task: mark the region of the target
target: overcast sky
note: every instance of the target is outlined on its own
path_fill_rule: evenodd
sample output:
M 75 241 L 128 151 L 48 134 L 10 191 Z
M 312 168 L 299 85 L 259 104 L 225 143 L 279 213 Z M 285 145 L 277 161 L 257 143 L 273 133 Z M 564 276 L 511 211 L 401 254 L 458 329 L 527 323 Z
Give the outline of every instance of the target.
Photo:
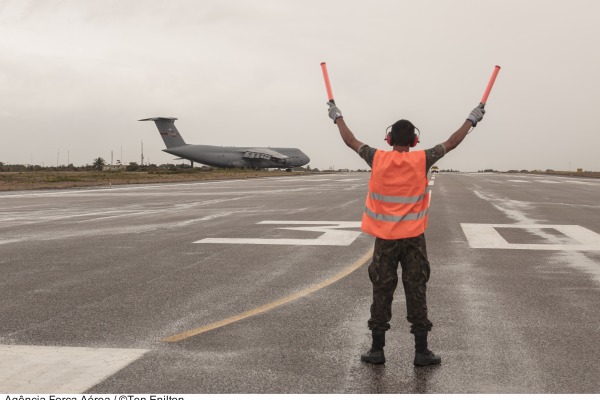
M 150 163 L 173 162 L 173 156 L 160 151 L 165 147 L 153 123 L 136 121 L 145 117 L 178 116 L 177 127 L 187 143 L 232 146 L 300 147 L 310 158 L 312 168 L 366 168 L 366 164 L 344 144 L 327 114 L 326 95 L 319 63 L 326 60 L 336 101 L 358 140 L 385 150 L 384 128 L 401 118 L 409 119 L 422 131 L 420 150 L 445 141 L 479 102 L 495 64 L 502 68 L 487 104 L 485 118 L 458 148 L 438 163 L 439 167 L 470 171 L 482 169 L 573 169 L 600 170 L 600 132 L 597 121 L 600 110 L 600 22 L 600 1 L 564 0 L 343 1 L 223 0 L 208 1 L 0 0 L 0 162 L 9 163 L 57 164 L 86 165 L 99 155 L 109 161 L 113 149 L 114 160 L 139 161 L 141 141 Z

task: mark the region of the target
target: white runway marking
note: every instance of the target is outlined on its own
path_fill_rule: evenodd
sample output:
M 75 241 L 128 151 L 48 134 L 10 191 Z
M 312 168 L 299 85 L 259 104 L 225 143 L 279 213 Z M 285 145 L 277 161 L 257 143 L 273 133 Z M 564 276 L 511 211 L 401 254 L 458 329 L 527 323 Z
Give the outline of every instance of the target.
M 524 183 L 529 183 L 529 181 L 521 180 L 508 180 L 509 182 Z
M 580 185 L 594 186 L 598 184 L 596 182 L 584 181 L 574 180 L 563 180 L 563 182 L 567 183 L 582 184 Z
M 561 182 L 549 180 L 535 180 L 535 182 L 543 183 L 558 184 Z
M 277 178 L 276 180 L 279 182 L 321 182 L 335 180 L 331 178 Z
M 170 183 L 148 184 L 135 185 L 125 184 L 111 187 L 104 186 L 98 186 L 91 188 L 84 188 L 73 190 L 50 190 L 20 191 L 0 193 L 0 198 L 44 197 L 50 197 L 57 196 L 62 197 L 65 195 L 84 195 L 95 194 L 99 192 L 108 194 L 116 192 L 130 191 L 134 192 L 140 190 L 159 189 L 179 187 L 191 187 L 201 185 L 212 185 L 235 184 L 241 182 L 249 182 L 249 179 L 226 179 L 222 180 L 211 180 L 196 182 Z M 313 178 L 309 177 L 298 178 L 294 177 L 263 177 L 252 179 L 264 181 L 267 180 L 277 182 L 287 181 L 296 182 L 302 181 L 317 182 L 334 180 L 331 178 L 327 178 L 317 177 Z
M 508 218 L 512 219 L 521 224 L 535 224 L 542 221 L 528 217 L 525 213 L 535 208 L 534 203 L 512 200 L 508 198 L 500 197 L 487 193 L 474 190 L 473 193 L 480 198 L 491 203 L 496 208 L 505 214 Z
M 0 393 L 81 393 L 123 368 L 140 357 L 148 351 L 143 349 L 91 348 L 77 347 L 16 346 L 0 345 Z
M 578 225 L 568 225 L 514 224 L 483 224 L 460 223 L 471 248 L 510 249 L 572 251 L 600 251 L 600 234 Z M 539 244 L 509 243 L 501 236 L 495 228 L 517 228 L 527 230 L 554 229 L 579 244 L 569 244 L 557 243 Z
M 428 184 L 429 186 L 433 186 L 435 182 L 432 180 L 430 180 Z
M 9 198 L 54 196 L 73 195 L 84 195 L 97 192 L 107 192 L 109 193 L 123 191 L 131 191 L 153 189 L 159 188 L 204 185 L 243 182 L 247 180 L 226 180 L 216 181 L 208 181 L 185 183 L 148 184 L 139 186 L 129 185 L 126 184 L 122 186 L 110 188 L 104 187 L 97 187 L 92 189 L 88 188 L 83 188 L 75 190 L 34 191 L 28 192 L 10 192 L 0 194 L 0 198 L 4 197 Z M 260 179 L 269 179 L 267 178 L 257 178 Z
M 288 245 L 311 246 L 348 246 L 353 243 L 355 239 L 359 237 L 361 233 L 360 231 L 354 231 L 338 230 L 345 228 L 359 228 L 362 223 L 354 221 L 263 221 L 256 224 L 291 225 L 318 225 L 310 227 L 282 227 L 277 229 L 317 232 L 322 232 L 322 235 L 313 239 L 291 239 L 233 238 L 208 238 L 193 242 L 204 244 L 248 244 L 271 245 Z
M 0 237 L 0 245 L 6 244 L 19 242 L 26 239 L 1 239 Z

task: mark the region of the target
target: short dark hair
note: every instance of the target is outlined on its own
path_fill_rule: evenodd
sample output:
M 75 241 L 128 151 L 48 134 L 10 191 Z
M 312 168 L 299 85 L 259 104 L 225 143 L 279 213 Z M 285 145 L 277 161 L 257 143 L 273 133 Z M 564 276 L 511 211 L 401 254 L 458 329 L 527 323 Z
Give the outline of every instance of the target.
M 405 146 L 409 146 L 414 142 L 415 127 L 409 120 L 402 119 L 394 123 L 391 127 L 391 136 L 393 145 Z

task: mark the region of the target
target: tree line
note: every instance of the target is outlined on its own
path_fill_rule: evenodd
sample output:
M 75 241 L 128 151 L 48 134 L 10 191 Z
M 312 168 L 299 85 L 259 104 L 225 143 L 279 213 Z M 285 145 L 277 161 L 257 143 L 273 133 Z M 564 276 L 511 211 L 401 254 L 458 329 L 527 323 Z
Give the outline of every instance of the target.
M 218 168 L 197 164 L 193 169 L 189 163 L 171 164 L 149 164 L 141 165 L 136 162 L 131 162 L 126 165 L 119 164 L 115 165 L 108 165 L 105 159 L 101 157 L 97 157 L 89 164 L 82 166 L 76 166 L 72 164 L 66 165 L 52 166 L 14 164 L 7 164 L 0 161 L 0 172 L 20 172 L 43 171 L 58 171 L 62 172 L 77 171 L 126 171 L 130 172 L 137 171 L 153 172 L 158 171 L 181 172 L 204 171 L 218 170 L 223 168 Z M 294 168 L 294 170 L 301 171 L 320 172 L 317 168 L 311 169 L 309 165 L 305 167 L 300 167 Z
M 32 165 L 18 164 L 9 164 L 0 162 L 0 172 L 20 172 L 43 171 L 60 171 L 64 172 L 73 171 L 103 171 L 107 165 L 106 161 L 102 157 L 98 157 L 93 159 L 92 163 L 81 166 L 76 166 L 71 163 L 67 165 L 53 166 Z M 129 164 L 113 166 L 114 170 L 135 171 L 169 170 L 186 170 L 191 169 L 190 165 L 185 163 L 179 164 L 163 164 L 159 165 L 153 164 L 145 165 L 141 165 L 136 162 L 130 162 Z M 204 167 L 201 169 L 207 169 L 211 167 Z

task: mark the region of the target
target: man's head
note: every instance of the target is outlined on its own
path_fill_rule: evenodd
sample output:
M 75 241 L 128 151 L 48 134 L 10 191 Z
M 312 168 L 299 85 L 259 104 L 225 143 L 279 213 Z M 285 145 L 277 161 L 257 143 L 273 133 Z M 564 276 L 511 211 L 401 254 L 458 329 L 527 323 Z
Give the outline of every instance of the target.
M 418 142 L 418 137 L 415 133 L 416 128 L 411 122 L 407 120 L 401 119 L 389 127 L 391 130 L 389 133 L 389 139 L 388 143 L 391 145 L 403 146 L 407 146 L 414 147 Z

